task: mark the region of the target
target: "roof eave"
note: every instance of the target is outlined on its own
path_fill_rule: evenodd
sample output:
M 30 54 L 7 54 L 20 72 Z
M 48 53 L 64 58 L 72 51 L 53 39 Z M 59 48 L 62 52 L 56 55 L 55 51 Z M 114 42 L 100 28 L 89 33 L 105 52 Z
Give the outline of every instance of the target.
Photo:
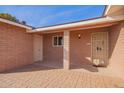
M 28 31 L 30 33 L 42 32 L 47 31 L 53 30 L 57 30 L 61 29 L 74 27 L 79 26 L 85 26 L 89 25 L 90 26 L 96 24 L 100 24 L 110 22 L 114 22 L 124 20 L 124 15 L 119 15 L 121 16 L 109 16 L 97 19 L 89 20 L 75 23 L 68 24 L 55 26 L 49 27 L 40 28 Z
M 18 23 L 14 22 L 1 18 L 0 17 L 0 22 L 1 22 L 13 25 L 23 28 L 25 28 L 31 30 L 33 27 L 25 25 Z
M 111 6 L 112 5 L 106 5 L 106 7 L 103 13 L 103 16 L 106 16 L 107 15 L 109 10 Z

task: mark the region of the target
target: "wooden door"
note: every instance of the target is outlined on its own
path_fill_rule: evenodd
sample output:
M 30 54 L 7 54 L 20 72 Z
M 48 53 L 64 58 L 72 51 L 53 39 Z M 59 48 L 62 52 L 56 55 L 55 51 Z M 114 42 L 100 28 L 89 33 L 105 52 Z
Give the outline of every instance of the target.
M 108 62 L 108 33 L 106 32 L 95 32 L 97 33 L 93 33 L 92 36 L 92 61 L 94 65 L 99 66 L 107 66 Z

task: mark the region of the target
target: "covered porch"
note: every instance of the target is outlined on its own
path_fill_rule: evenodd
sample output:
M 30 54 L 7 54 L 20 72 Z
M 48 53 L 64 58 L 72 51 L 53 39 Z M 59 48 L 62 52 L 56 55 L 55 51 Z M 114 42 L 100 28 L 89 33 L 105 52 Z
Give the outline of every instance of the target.
M 92 53 L 93 49 L 92 42 L 92 35 L 95 33 L 107 33 L 107 43 L 111 41 L 110 39 L 109 41 L 110 33 L 111 33 L 110 28 L 113 26 L 118 25 L 118 22 L 110 22 L 108 23 L 96 24 L 88 26 L 82 27 L 81 26 L 73 28 L 72 27 L 65 30 L 61 29 L 60 28 L 55 30 L 41 31 L 34 33 L 34 54 L 35 60 L 33 61 L 41 61 L 43 64 L 51 67 L 69 69 L 76 69 L 83 68 L 92 72 L 98 72 L 98 69 L 94 66 L 92 58 L 93 57 Z M 108 63 L 105 65 L 99 65 L 103 67 L 107 67 Z M 108 49 L 107 52 L 108 54 Z
M 42 61 L 44 65 L 46 65 L 57 68 L 72 69 L 79 69 L 83 68 L 92 72 L 98 72 L 98 70 L 94 65 L 93 67 L 92 56 L 92 34 L 94 33 L 107 32 L 108 34 L 108 28 L 106 27 L 102 27 L 104 28 L 97 28 L 84 30 L 80 30 L 72 31 L 62 32 L 48 33 L 42 34 L 43 38 L 43 61 Z M 62 37 L 63 39 L 59 41 L 62 42 L 62 45 L 57 45 L 57 46 L 52 43 L 56 43 L 54 42 L 54 37 Z
M 121 38 L 120 35 L 123 31 L 124 30 L 120 27 L 123 26 L 123 21 L 121 21 L 121 18 L 123 17 L 107 18 L 105 17 L 92 20 L 94 19 L 84 22 L 86 21 L 75 23 L 67 24 L 55 26 L 48 27 L 36 29 L 28 32 L 34 34 L 34 61 L 36 62 L 41 61 L 42 65 L 51 67 L 56 68 L 63 68 L 67 70 L 69 69 L 73 70 L 73 69 L 81 71 L 96 72 L 108 73 L 109 74 L 112 72 L 119 72 L 121 76 L 122 75 L 119 69 L 120 69 L 120 65 L 117 66 L 117 63 L 112 59 L 117 59 L 120 57 L 114 57 L 112 56 L 117 54 L 114 52 L 119 50 L 115 48 L 121 47 L 119 46 L 117 47 L 118 42 L 121 43 L 117 38 Z M 95 34 L 98 33 L 97 36 L 95 40 L 99 42 L 99 38 L 105 40 L 103 44 L 103 42 L 93 44 L 93 35 L 97 35 Z M 101 53 L 97 51 L 105 50 L 105 52 L 101 52 L 104 54 L 97 54 L 97 58 L 93 52 L 95 48 L 95 52 Z M 105 42 L 104 48 L 99 47 L 99 45 L 103 45 Z M 101 59 L 106 58 L 103 60 L 99 60 L 100 57 Z M 120 58 L 118 62 L 121 62 Z M 116 71 L 117 69 L 118 67 L 118 71 Z M 100 33 L 104 35 L 99 34 Z M 107 33 L 105 34 L 104 34 L 103 33 Z M 94 65 L 95 62 L 95 67 Z

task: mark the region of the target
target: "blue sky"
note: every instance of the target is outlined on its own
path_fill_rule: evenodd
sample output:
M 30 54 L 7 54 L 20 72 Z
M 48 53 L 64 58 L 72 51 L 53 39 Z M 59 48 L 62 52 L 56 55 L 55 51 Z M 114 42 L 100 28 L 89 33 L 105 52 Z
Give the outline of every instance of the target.
M 59 24 L 71 22 L 78 21 L 91 18 L 97 17 L 101 16 L 104 10 L 105 6 L 101 5 L 79 5 L 81 6 L 75 5 L 57 5 L 59 6 L 55 5 L 34 5 L 20 6 L 16 6 L 12 5 L 14 6 L 0 6 L 0 13 L 9 13 L 16 17 L 17 19 L 26 21 L 28 25 L 35 26 L 33 27 L 38 27 L 49 26 Z

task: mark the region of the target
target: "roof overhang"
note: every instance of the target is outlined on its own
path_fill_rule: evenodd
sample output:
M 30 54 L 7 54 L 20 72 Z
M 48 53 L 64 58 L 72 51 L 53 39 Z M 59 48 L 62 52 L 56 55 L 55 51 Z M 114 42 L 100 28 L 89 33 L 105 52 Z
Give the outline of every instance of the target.
M 110 9 L 112 5 L 107 5 L 103 14 L 103 16 L 105 16 L 109 13 L 108 12 Z
M 0 22 L 6 23 L 11 25 L 18 26 L 18 27 L 25 28 L 31 30 L 33 28 L 30 26 L 25 25 L 18 23 L 14 22 L 1 18 L 0 17 Z
M 109 16 L 116 15 L 120 15 L 124 14 L 123 11 L 124 13 L 124 5 L 107 5 L 103 14 L 103 16 Z
M 49 32 L 60 31 L 61 30 L 62 31 L 71 30 L 82 29 L 86 29 L 95 28 L 102 27 L 111 26 L 116 24 L 120 21 L 124 20 L 124 15 L 119 15 L 121 16 L 111 16 L 110 18 L 110 16 L 98 18 L 85 21 L 78 22 L 67 24 L 60 25 L 47 27 L 39 28 L 27 31 L 30 33 L 45 33 Z

